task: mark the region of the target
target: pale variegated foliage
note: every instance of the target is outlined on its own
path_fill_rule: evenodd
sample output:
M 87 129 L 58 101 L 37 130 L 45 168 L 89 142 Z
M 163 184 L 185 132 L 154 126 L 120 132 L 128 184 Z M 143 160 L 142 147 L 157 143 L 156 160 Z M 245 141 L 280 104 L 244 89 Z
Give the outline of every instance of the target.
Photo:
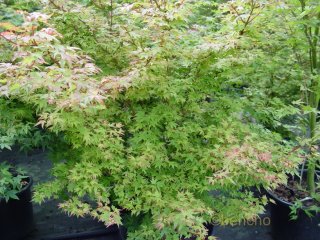
M 0 63 L 1 88 L 1 95 L 6 96 L 17 95 L 22 94 L 27 97 L 37 105 L 42 101 L 43 107 L 47 104 L 53 104 L 60 108 L 84 107 L 90 104 L 103 104 L 103 100 L 108 97 L 108 93 L 113 89 L 120 89 L 124 87 L 128 87 L 132 78 L 132 74 L 122 77 L 122 81 L 118 81 L 121 77 L 110 77 L 100 81 L 93 77 L 101 71 L 93 62 L 91 58 L 83 54 L 80 49 L 63 45 L 60 41 L 61 35 L 54 29 L 50 27 L 44 28 L 39 27 L 40 23 L 45 24 L 50 16 L 39 13 L 25 14 L 25 21 L 22 26 L 14 31 L 9 30 L 1 33 L 1 37 L 12 44 L 15 52 L 11 63 Z
M 52 172 L 55 179 L 37 187 L 34 197 L 36 202 L 62 197 L 60 207 L 71 215 L 82 216 L 89 215 L 109 225 L 123 223 L 119 213 L 130 213 L 133 220 L 129 224 L 129 239 L 165 240 L 177 240 L 182 236 L 206 239 L 207 231 L 203 224 L 213 221 L 223 224 L 238 222 L 242 219 L 252 219 L 262 212 L 267 199 L 254 197 L 249 187 L 271 188 L 285 182 L 286 173 L 293 173 L 300 159 L 291 145 L 281 141 L 278 135 L 242 119 L 243 99 L 224 90 L 228 83 L 222 75 L 227 72 L 220 59 L 226 57 L 225 62 L 230 61 L 228 53 L 237 49 L 237 39 L 227 36 L 230 41 L 225 43 L 209 36 L 205 26 L 194 24 L 197 1 L 112 1 L 112 7 L 107 1 L 65 1 L 51 0 L 46 2 L 45 10 L 52 19 L 48 19 L 39 13 L 26 15 L 26 22 L 19 31 L 14 30 L 1 34 L 15 47 L 16 53 L 12 62 L 2 64 L 1 82 L 3 95 L 35 106 L 39 124 L 59 137 L 52 145 L 56 161 Z M 93 58 L 102 71 L 97 68 L 89 56 Z M 45 22 L 39 25 L 34 18 Z M 210 190 L 214 192 L 214 197 L 209 195 Z

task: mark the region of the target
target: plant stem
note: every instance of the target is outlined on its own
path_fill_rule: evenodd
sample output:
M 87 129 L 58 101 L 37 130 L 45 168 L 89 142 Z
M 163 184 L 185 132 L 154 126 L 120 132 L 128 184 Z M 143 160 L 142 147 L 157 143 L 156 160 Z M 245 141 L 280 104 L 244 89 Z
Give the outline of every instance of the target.
M 110 0 L 110 9 L 111 7 L 110 12 L 110 32 L 112 32 L 113 24 L 113 0 Z
M 316 165 L 314 161 L 310 161 L 309 159 L 308 163 L 307 176 L 307 181 L 308 189 L 311 194 L 314 194 L 315 192 L 315 178 L 314 180 L 315 173 L 315 169 Z M 309 117 L 310 117 L 309 122 L 310 136 L 312 140 L 315 136 L 316 126 L 316 120 L 317 116 L 316 112 L 311 112 Z M 315 92 L 311 92 L 310 95 L 309 103 L 313 108 L 317 109 L 319 100 L 319 98 Z M 311 156 L 313 150 L 311 149 L 310 148 Z
M 311 140 L 310 153 L 311 159 L 308 159 L 307 180 L 307 186 L 310 194 L 315 194 L 315 174 L 316 162 L 312 159 L 313 155 L 313 143 L 315 139 L 316 125 L 317 115 L 317 111 L 319 103 L 318 84 L 319 84 L 317 78 L 313 78 L 311 84 L 311 89 L 309 95 L 309 100 L 308 105 L 314 109 L 309 115 L 309 124 L 310 136 Z M 318 23 L 312 30 L 312 26 L 304 25 L 304 31 L 308 41 L 309 45 L 310 65 L 311 75 L 315 76 L 319 74 L 320 66 L 319 66 L 317 49 L 318 45 L 319 31 L 320 26 Z M 301 11 L 304 12 L 306 7 L 306 0 L 299 0 L 301 7 Z M 310 20 L 308 14 L 303 17 L 306 20 Z M 320 14 L 318 14 L 316 19 L 320 20 Z

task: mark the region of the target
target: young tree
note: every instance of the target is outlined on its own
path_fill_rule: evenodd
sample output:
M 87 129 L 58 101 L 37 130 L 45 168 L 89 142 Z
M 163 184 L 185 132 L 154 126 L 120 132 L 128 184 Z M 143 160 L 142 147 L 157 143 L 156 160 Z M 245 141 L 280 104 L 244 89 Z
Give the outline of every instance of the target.
M 286 173 L 293 173 L 300 159 L 289 144 L 281 140 L 278 135 L 244 120 L 241 116 L 243 104 L 235 95 L 226 92 L 224 79 L 219 68 L 217 58 L 221 57 L 215 45 L 208 43 L 204 27 L 191 24 L 189 19 L 194 20 L 194 1 L 135 1 L 117 5 L 117 15 L 126 17 L 118 27 L 118 37 L 125 47 L 127 65 L 115 75 L 101 73 L 90 58 L 80 49 L 62 44 L 60 33 L 48 25 L 48 15 L 37 12 L 25 15 L 25 22 L 18 31 L 10 30 L 0 35 L 16 49 L 12 62 L 0 64 L 1 94 L 11 99 L 18 99 L 33 106 L 37 113 L 38 125 L 53 133 L 59 134 L 60 138 L 54 144 L 56 161 L 53 171 L 54 180 L 38 186 L 35 196 L 37 203 L 52 197 L 61 199 L 60 207 L 70 214 L 78 216 L 90 215 L 109 225 L 122 223 L 121 215 L 128 213 L 133 221 L 128 221 L 129 239 L 176 239 L 194 236 L 205 240 L 207 233 L 204 223 L 215 221 L 223 225 L 254 217 L 263 210 L 266 198 L 258 199 L 249 190 L 252 186 L 270 188 L 286 182 Z M 105 29 L 99 25 L 96 29 Z

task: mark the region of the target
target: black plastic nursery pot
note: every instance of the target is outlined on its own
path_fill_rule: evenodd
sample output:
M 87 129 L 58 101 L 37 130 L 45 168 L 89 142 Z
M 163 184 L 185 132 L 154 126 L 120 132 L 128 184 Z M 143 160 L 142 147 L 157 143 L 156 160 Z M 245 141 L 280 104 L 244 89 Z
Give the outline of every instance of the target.
M 320 213 L 312 212 L 312 217 L 308 216 L 303 209 L 298 210 L 298 217 L 295 221 L 290 218 L 291 209 L 290 208 L 293 204 L 289 202 L 285 201 L 272 192 L 267 190 L 267 194 L 269 198 L 274 200 L 275 204 L 270 204 L 270 212 L 271 232 L 273 239 L 278 240 L 320 240 Z
M 22 240 L 32 231 L 34 226 L 33 215 L 33 209 L 31 199 L 31 188 L 33 181 L 31 177 L 28 177 L 27 181 L 28 183 L 17 195 L 20 200 L 10 199 L 7 203 L 4 199 L 0 199 L 0 240 Z

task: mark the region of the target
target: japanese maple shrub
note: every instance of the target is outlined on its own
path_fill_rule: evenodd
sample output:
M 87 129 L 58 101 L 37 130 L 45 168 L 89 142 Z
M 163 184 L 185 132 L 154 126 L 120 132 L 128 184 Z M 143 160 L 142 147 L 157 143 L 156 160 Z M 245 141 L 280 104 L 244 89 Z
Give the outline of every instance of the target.
M 217 65 L 221 68 L 221 75 L 224 79 L 244 87 L 243 95 L 249 100 L 247 106 L 251 115 L 257 121 L 279 132 L 284 129 L 292 133 L 287 136 L 295 140 L 304 150 L 305 161 L 300 167 L 300 184 L 297 180 L 298 192 L 302 191 L 309 197 L 297 199 L 296 204 L 300 206 L 304 204 L 302 200 L 312 200 L 314 212 L 319 211 L 319 185 L 316 181 L 317 175 L 316 170 L 319 166 L 319 127 L 317 118 L 319 113 L 319 74 L 320 70 L 319 57 L 320 18 L 319 1 L 315 0 L 261 1 L 253 0 L 242 1 L 230 1 L 225 4 L 221 5 L 221 28 L 219 34 L 211 36 L 214 43 L 223 41 L 227 44 L 221 52 L 224 57 L 219 60 Z M 304 169 L 306 173 L 306 182 L 303 178 Z
M 286 173 L 292 173 L 299 161 L 290 145 L 274 134 L 241 118 L 241 102 L 234 104 L 233 97 L 224 91 L 215 65 L 217 53 L 207 47 L 202 31 L 195 26 L 189 26 L 187 20 L 192 13 L 193 1 L 137 1 L 137 3 L 120 5 L 118 11 L 127 18 L 119 27 L 122 31 L 116 36 L 128 46 L 126 55 L 128 66 L 116 75 L 101 75 L 92 60 L 79 49 L 62 44 L 60 34 L 53 28 L 47 26 L 48 16 L 40 13 L 25 14 L 25 22 L 18 31 L 8 31 L 0 35 L 14 46 L 16 51 L 12 62 L 0 64 L 1 96 L 31 104 L 36 109 L 39 125 L 53 133 L 63 134 L 62 140 L 54 142 L 56 160 L 52 173 L 55 179 L 37 187 L 34 198 L 38 203 L 50 198 L 61 199 L 60 207 L 71 215 L 82 216 L 88 215 L 103 221 L 107 226 L 122 223 L 122 212 L 136 219 L 135 224 L 128 220 L 128 239 L 158 239 L 177 240 L 181 237 L 195 236 L 199 239 L 205 239 L 207 231 L 203 224 L 214 221 L 225 224 L 253 218 L 263 211 L 266 198 L 256 199 L 248 189 L 253 186 L 274 187 L 286 181 Z

